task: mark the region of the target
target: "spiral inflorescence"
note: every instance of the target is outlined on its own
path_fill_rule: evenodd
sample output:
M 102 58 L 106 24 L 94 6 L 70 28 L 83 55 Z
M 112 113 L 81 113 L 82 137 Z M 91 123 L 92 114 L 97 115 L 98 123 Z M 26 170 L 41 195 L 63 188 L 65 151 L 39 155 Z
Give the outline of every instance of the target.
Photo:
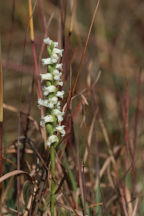
M 48 134 L 48 138 L 46 143 L 49 147 L 53 144 L 58 144 L 60 137 L 61 136 L 65 136 L 65 134 L 64 125 L 60 125 L 63 120 L 64 112 L 61 111 L 61 99 L 62 101 L 64 95 L 64 91 L 58 89 L 63 86 L 63 82 L 61 81 L 62 71 L 62 63 L 58 65 L 58 61 L 61 56 L 62 58 L 63 51 L 62 49 L 58 49 L 58 42 L 54 42 L 50 39 L 45 37 L 44 42 L 47 46 L 47 50 L 49 57 L 47 58 L 42 59 L 42 64 L 47 67 L 47 73 L 43 74 L 40 74 L 41 80 L 42 83 L 45 84 L 42 89 L 43 95 L 43 100 L 42 98 L 38 99 L 38 102 L 39 106 L 44 106 L 46 115 L 45 116 L 41 118 L 40 124 L 42 127 L 45 126 Z

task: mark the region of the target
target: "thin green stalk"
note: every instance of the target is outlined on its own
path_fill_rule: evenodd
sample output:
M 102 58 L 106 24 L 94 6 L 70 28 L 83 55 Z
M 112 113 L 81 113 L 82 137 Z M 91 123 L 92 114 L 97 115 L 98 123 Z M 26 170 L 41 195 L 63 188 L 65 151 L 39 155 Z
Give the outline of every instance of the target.
M 54 216 L 54 212 L 55 208 L 54 209 L 55 205 L 55 191 L 56 187 L 54 177 L 55 179 L 55 158 L 54 145 L 52 145 L 50 149 L 51 161 L 51 172 L 52 176 L 51 187 L 51 216 Z
M 101 192 L 100 185 L 99 183 L 96 189 L 96 203 L 100 203 L 101 201 Z M 96 214 L 99 214 L 97 215 L 102 216 L 102 210 L 101 206 L 97 206 L 96 209 Z
M 64 165 L 66 168 L 68 172 L 69 177 L 74 191 L 76 192 L 77 190 L 77 183 L 73 174 L 69 166 L 69 164 L 68 164 L 65 156 L 63 156 L 64 160 L 63 161 Z
M 63 161 L 64 165 L 66 168 L 68 172 L 69 177 L 72 185 L 72 187 L 75 193 L 77 190 L 78 189 L 76 180 L 72 172 L 66 159 L 65 155 L 63 155 Z M 89 207 L 87 201 L 86 202 L 86 211 L 88 215 L 89 216 L 91 215 Z M 81 196 L 79 199 L 79 203 L 81 203 Z
M 47 138 L 46 145 L 50 148 L 51 168 L 51 173 L 52 177 L 51 184 L 51 191 L 50 206 L 51 216 L 55 216 L 55 193 L 56 189 L 55 178 L 55 149 L 56 145 L 58 145 L 60 138 L 60 136 L 64 136 L 65 134 L 64 125 L 60 125 L 63 120 L 63 118 L 64 112 L 61 112 L 61 108 L 60 106 L 61 104 L 59 99 L 63 99 L 64 91 L 59 91 L 59 86 L 63 86 L 63 82 L 61 82 L 61 78 L 60 78 L 62 74 L 60 71 L 62 71 L 62 64 L 58 64 L 58 60 L 61 55 L 62 58 L 62 54 L 63 50 L 58 49 L 58 42 L 53 42 L 50 38 L 46 38 L 45 37 L 44 42 L 47 46 L 48 58 L 46 58 L 42 59 L 42 64 L 46 66 L 47 66 L 47 73 L 39 75 L 41 76 L 41 80 L 45 85 L 42 90 L 43 92 L 43 98 L 39 98 L 38 100 L 38 104 L 45 107 L 45 116 L 42 117 L 41 122 L 41 126 L 45 126 L 47 134 Z

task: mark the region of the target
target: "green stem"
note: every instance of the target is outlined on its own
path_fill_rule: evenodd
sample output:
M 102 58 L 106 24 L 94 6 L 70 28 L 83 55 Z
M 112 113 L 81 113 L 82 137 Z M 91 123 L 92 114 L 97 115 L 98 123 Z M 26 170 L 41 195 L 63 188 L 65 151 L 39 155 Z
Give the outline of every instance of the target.
M 51 187 L 51 216 L 54 216 L 55 200 L 55 189 L 56 187 L 54 179 L 55 175 L 55 156 L 54 147 L 52 144 L 51 146 L 50 152 L 51 156 L 51 172 L 52 176 Z

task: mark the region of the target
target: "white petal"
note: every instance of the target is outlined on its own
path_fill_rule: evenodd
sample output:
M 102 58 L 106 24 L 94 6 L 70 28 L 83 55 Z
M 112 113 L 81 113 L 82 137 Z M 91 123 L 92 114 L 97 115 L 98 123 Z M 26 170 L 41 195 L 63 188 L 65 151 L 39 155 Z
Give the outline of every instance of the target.
M 54 115 L 56 115 L 57 118 L 59 123 L 63 121 L 63 118 L 64 112 L 62 112 L 58 109 L 54 109 L 53 111 Z
M 53 54 L 50 58 L 46 58 L 42 59 L 42 65 L 45 65 L 43 66 L 47 65 L 57 63 L 57 62 L 59 58 L 57 54 Z
M 65 50 L 61 49 L 55 48 L 53 49 L 53 53 L 58 54 L 62 57 L 63 51 Z
M 62 69 L 63 65 L 61 62 L 61 64 L 57 64 L 56 67 L 56 69 L 58 69 L 62 70 L 63 68 Z
M 56 108 L 60 110 L 61 106 L 61 104 L 59 100 L 56 105 Z
M 59 72 L 60 71 L 56 69 L 53 71 L 53 75 L 58 75 L 63 73 Z
M 58 47 L 58 42 L 54 42 L 48 37 L 49 38 L 45 38 L 43 41 L 44 43 L 50 46 L 53 42 L 54 43 L 54 47 Z
M 42 99 L 40 97 L 38 100 L 38 104 L 41 105 Z
M 56 87 L 53 85 L 46 87 L 43 88 L 43 93 L 46 97 L 49 93 L 52 93 L 56 91 Z
M 54 78 L 55 81 L 59 81 L 61 76 L 62 75 L 55 75 Z
M 59 58 L 57 54 L 52 54 L 51 59 L 52 63 L 56 63 L 57 62 Z
M 59 115 L 60 116 L 57 116 L 58 121 L 59 123 L 63 121 L 63 117 Z
M 54 92 L 56 89 L 57 88 L 53 85 L 46 87 L 44 87 L 44 90 L 46 90 L 50 92 Z
M 53 112 L 56 116 L 60 115 L 64 115 L 64 112 L 59 111 L 61 110 L 55 109 L 54 108 Z
M 40 125 L 43 126 L 45 125 L 43 124 L 50 122 L 50 123 L 54 121 L 53 116 L 52 115 L 48 115 L 44 117 L 43 117 L 40 122 Z
M 42 65 L 46 66 L 45 65 L 53 64 L 52 60 L 50 59 L 52 58 L 46 58 L 42 59 Z
M 56 129 L 56 131 L 60 132 L 62 136 L 65 136 L 65 132 L 64 127 L 66 126 L 57 126 Z
M 58 91 L 56 94 L 56 96 L 63 99 L 64 91 Z
M 43 127 L 44 127 L 45 123 L 43 120 L 40 120 L 40 126 Z
M 57 85 L 62 86 L 63 86 L 63 82 L 61 81 L 62 82 L 57 82 Z
M 46 73 L 44 74 L 40 74 L 41 78 L 41 81 L 46 80 L 52 80 L 52 75 L 50 73 Z
M 54 108 L 54 104 L 50 102 L 49 101 L 48 108 L 53 109 Z
M 52 115 L 48 115 L 44 117 L 43 118 L 43 119 L 45 123 L 49 122 L 53 122 L 54 120 Z
M 58 125 L 56 128 L 57 131 L 60 131 L 64 129 L 66 127 L 63 125 Z
M 58 142 L 58 137 L 55 135 L 51 135 L 48 139 L 46 143 L 49 147 L 52 143 Z
M 52 109 L 53 107 L 54 109 L 54 104 L 55 106 L 58 102 L 58 98 L 55 96 L 51 98 L 49 98 L 48 103 L 48 107 Z
M 62 74 L 63 73 L 59 72 L 56 68 L 53 72 L 54 78 L 54 80 L 59 81 Z
M 48 100 L 38 99 L 38 105 L 48 107 Z

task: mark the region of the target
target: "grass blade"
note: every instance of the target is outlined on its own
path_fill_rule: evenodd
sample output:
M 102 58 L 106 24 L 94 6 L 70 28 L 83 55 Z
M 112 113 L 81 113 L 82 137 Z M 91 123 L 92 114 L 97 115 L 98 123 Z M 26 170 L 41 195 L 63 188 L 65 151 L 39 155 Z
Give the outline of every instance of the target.
M 2 160 L 3 154 L 3 79 L 2 64 L 1 49 L 1 40 L 0 43 L 0 178 L 2 175 L 2 170 L 3 162 L 2 163 L 3 158 Z M 0 196 L 1 198 L 2 191 L 2 184 L 0 184 Z M 1 205 L 1 199 L 0 200 L 0 207 Z M 1 207 L 0 209 L 0 215 L 1 213 Z
M 98 0 L 96 5 L 92 19 L 89 30 L 87 37 L 87 38 L 84 49 L 83 48 L 83 52 L 81 58 L 80 65 L 78 69 L 77 75 L 75 79 L 73 88 L 72 95 L 74 95 L 78 80 L 79 76 L 82 66 L 83 62 L 84 62 L 84 58 L 86 53 L 87 48 L 89 39 L 90 37 L 91 32 L 94 22 L 97 11 L 99 6 L 100 0 Z

